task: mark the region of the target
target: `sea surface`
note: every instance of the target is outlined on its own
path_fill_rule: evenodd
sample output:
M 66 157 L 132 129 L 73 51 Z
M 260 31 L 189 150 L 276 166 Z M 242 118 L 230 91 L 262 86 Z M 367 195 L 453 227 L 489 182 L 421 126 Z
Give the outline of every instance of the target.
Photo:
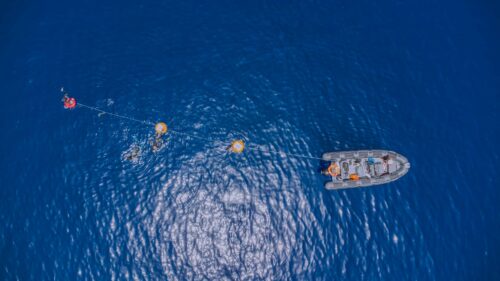
M 500 184 L 499 180 L 500 6 L 492 1 L 192 1 L 26 1 L 4 1 L 0 2 L 0 280 L 446 280 L 500 280 Z M 406 156 L 413 165 L 408 174 L 398 181 L 378 187 L 340 191 L 325 191 L 317 159 L 323 152 L 374 148 L 394 150 Z M 148 122 L 166 121 L 170 131 L 160 152 L 152 153 L 149 142 L 154 133 L 153 126 L 78 107 L 70 111 L 61 107 L 62 86 L 80 103 Z M 241 154 L 229 154 L 225 149 L 233 139 L 245 139 L 248 148 Z M 126 161 L 124 154 L 137 145 L 142 152 L 138 161 Z

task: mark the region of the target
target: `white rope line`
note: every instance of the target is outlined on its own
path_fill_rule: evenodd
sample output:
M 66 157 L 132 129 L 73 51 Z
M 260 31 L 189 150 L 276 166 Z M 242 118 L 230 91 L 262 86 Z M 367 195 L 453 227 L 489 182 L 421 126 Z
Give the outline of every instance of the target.
M 102 110 L 98 108 L 86 105 L 81 103 L 77 103 L 77 106 L 85 107 L 86 108 L 102 113 L 117 117 L 144 124 L 149 125 L 156 125 L 153 123 L 148 121 L 136 119 L 131 117 L 126 116 L 113 113 Z
M 98 108 L 80 103 L 77 103 L 77 106 L 83 107 L 91 110 L 110 115 L 115 117 L 124 119 L 147 125 L 155 126 L 155 123 L 149 121 L 136 119 L 134 118 L 109 112 Z M 307 159 L 322 160 L 322 158 L 285 152 L 283 151 L 272 149 L 263 149 L 258 146 L 260 145 L 255 145 L 249 144 L 247 149 L 253 150 L 257 150 L 263 152 L 270 153 L 275 153 L 280 154 L 285 156 L 289 156 Z M 175 134 L 182 135 L 194 138 L 201 140 L 210 140 L 210 138 L 202 137 L 182 132 L 169 129 L 168 131 Z
M 210 138 L 207 138 L 201 137 L 194 135 L 192 135 L 187 133 L 176 131 L 170 129 L 167 131 L 175 134 L 177 134 L 182 135 L 194 138 L 202 140 L 206 140 Z
M 249 144 L 248 147 L 248 149 L 252 150 L 257 150 L 263 152 L 272 153 L 276 153 L 281 154 L 285 156 L 290 156 L 308 159 L 321 160 L 323 159 L 321 158 L 311 156 L 296 154 L 292 153 L 288 153 L 283 151 L 272 149 L 263 149 L 256 145 Z
M 292 156 L 301 158 L 310 159 L 318 160 L 322 160 L 322 158 L 310 156 L 304 155 L 295 154 L 291 153 L 283 153 L 288 156 Z

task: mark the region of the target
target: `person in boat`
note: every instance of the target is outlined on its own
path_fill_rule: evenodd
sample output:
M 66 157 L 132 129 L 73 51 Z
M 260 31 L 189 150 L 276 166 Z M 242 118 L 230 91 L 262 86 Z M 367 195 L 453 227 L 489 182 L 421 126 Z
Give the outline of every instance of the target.
M 321 173 L 326 176 L 334 178 L 338 180 L 342 180 L 342 177 L 340 172 L 340 168 L 337 162 L 326 162 L 327 166 L 324 163 L 322 166 Z
M 388 174 L 389 174 L 389 164 L 390 156 L 388 155 L 386 155 L 382 157 L 383 163 L 383 168 L 384 172 L 379 176 L 384 176 Z

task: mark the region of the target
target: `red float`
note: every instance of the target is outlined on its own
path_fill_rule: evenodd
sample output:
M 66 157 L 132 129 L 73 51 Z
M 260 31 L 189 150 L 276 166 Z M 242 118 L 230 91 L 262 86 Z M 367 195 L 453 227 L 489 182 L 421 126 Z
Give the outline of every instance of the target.
M 75 108 L 77 103 L 76 102 L 75 98 L 65 98 L 64 101 L 64 108 L 67 109 L 71 109 Z

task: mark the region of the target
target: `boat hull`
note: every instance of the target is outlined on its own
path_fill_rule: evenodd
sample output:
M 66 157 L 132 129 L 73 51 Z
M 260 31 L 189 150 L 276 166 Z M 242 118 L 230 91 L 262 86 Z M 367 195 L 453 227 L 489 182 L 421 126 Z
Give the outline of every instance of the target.
M 397 180 L 406 174 L 409 170 L 410 164 L 407 158 L 393 151 L 383 150 L 360 150 L 356 151 L 344 151 L 323 153 L 322 160 L 334 163 L 341 163 L 347 170 L 346 174 L 348 175 L 350 170 L 354 168 L 350 163 L 356 163 L 356 171 L 362 171 L 362 177 L 351 179 L 344 177 L 331 177 L 331 180 L 325 183 L 325 189 L 334 190 L 365 187 L 384 184 Z M 376 170 L 377 164 L 383 165 L 384 170 L 378 176 Z M 387 157 L 390 164 L 386 162 L 382 163 L 384 157 Z M 373 165 L 372 170 L 370 170 L 370 165 Z M 374 163 L 368 164 L 370 160 Z M 378 159 L 379 162 L 375 163 Z

